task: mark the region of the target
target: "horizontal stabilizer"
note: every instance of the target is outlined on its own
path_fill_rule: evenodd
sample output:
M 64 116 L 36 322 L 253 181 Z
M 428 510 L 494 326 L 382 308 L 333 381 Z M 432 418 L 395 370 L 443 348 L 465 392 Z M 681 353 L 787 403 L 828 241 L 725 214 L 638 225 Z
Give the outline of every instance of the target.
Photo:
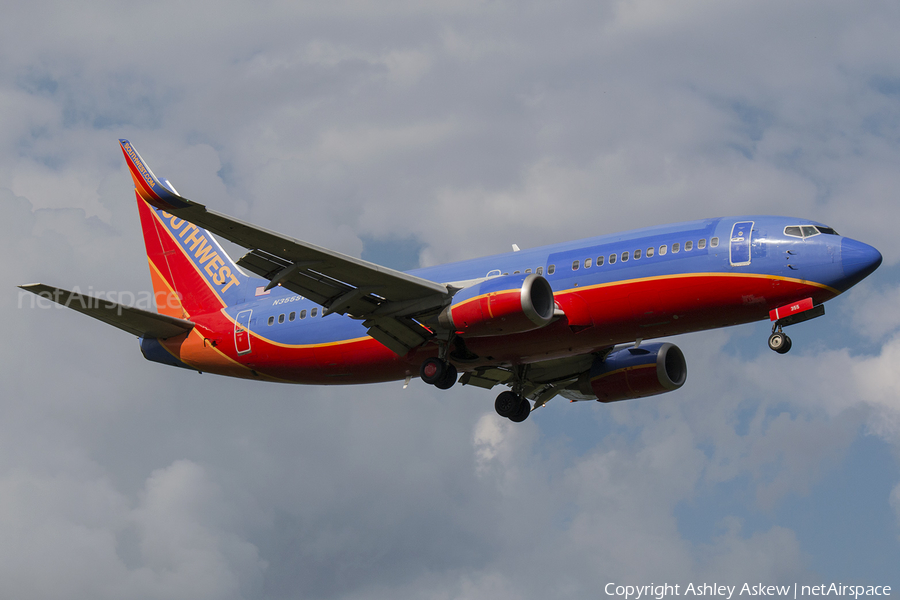
M 20 288 L 116 327 L 139 337 L 164 339 L 185 333 L 194 328 L 193 322 L 123 305 L 84 294 L 72 292 L 43 284 L 27 284 L 19 286 Z

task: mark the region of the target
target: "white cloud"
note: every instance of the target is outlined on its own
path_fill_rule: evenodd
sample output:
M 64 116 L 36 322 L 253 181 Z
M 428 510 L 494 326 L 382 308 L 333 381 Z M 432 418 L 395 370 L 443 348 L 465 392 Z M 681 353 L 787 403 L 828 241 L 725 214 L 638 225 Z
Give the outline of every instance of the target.
M 795 534 L 792 530 L 776 526 L 767 531 L 753 534 L 748 537 L 741 536 L 741 522 L 735 518 L 730 518 L 723 524 L 727 531 L 707 547 L 702 548 L 703 568 L 698 574 L 707 581 L 731 582 L 725 585 L 743 585 L 749 572 L 753 574 L 753 578 L 773 583 L 767 585 L 789 585 L 799 580 L 803 581 L 807 576 L 805 565 L 807 559 Z
M 150 571 L 152 584 L 161 588 L 154 593 L 167 590 L 196 597 L 222 598 L 242 596 L 259 588 L 265 564 L 258 556 L 258 549 L 232 532 L 233 508 L 226 505 L 223 493 L 207 476 L 201 466 L 186 460 L 179 460 L 166 468 L 155 471 L 147 481 L 145 491 L 138 506 L 132 514 L 133 526 L 136 530 L 142 563 Z
M 897 515 L 898 522 L 900 522 L 900 483 L 898 483 L 893 489 L 890 496 L 890 503 L 892 507 Z
M 875 290 L 870 286 L 859 286 L 863 289 L 855 291 L 853 304 L 851 312 L 854 326 L 857 330 L 868 338 L 875 341 L 881 341 L 888 337 L 893 335 L 900 326 L 900 311 L 896 310 L 900 303 L 900 284 L 886 289 Z
M 150 289 L 131 186 L 115 139 L 129 137 L 155 169 L 195 201 L 297 237 L 354 254 L 362 252 L 361 236 L 415 237 L 428 245 L 421 260 L 432 263 L 680 219 L 757 212 L 810 216 L 880 248 L 890 266 L 900 255 L 894 232 L 898 111 L 895 12 L 880 5 L 691 2 L 676 8 L 665 2 L 573 3 L 557 5 L 490 3 L 224 6 L 213 12 L 200 2 L 112 8 L 102 3 L 15 6 L 0 24 L 0 107 L 6 117 L 0 125 L 0 275 L 11 284 L 32 281 L 94 289 Z M 69 311 L 18 310 L 15 289 L 0 297 L 4 375 L 0 382 L 0 582 L 16 597 L 587 597 L 612 578 L 676 577 L 805 577 L 810 556 L 840 551 L 811 545 L 797 520 L 777 513 L 787 497 L 826 502 L 810 492 L 839 463 L 861 428 L 898 445 L 897 282 L 880 280 L 874 292 L 835 301 L 857 303 L 854 325 L 877 345 L 867 355 L 852 340 L 826 351 L 815 341 L 782 358 L 764 350 L 765 325 L 684 337 L 691 375 L 687 386 L 673 395 L 610 406 L 552 403 L 517 428 L 491 411 L 492 392 L 457 388 L 444 394 L 420 384 L 327 388 L 256 385 L 147 364 L 131 338 Z M 714 507 L 704 527 L 694 528 L 678 512 L 700 498 Z M 759 336 L 759 352 L 741 344 L 750 331 Z M 898 487 L 888 500 L 899 514 Z

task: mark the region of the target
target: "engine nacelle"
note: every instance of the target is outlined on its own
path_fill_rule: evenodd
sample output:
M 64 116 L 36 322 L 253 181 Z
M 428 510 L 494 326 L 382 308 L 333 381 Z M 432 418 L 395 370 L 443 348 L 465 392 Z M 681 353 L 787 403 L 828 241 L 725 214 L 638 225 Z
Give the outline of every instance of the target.
M 444 309 L 438 317 L 441 325 L 463 335 L 474 337 L 504 335 L 525 332 L 543 327 L 550 323 L 554 316 L 555 302 L 551 286 L 544 277 L 535 274 L 494 277 L 460 291 L 454 296 L 452 304 Z
M 687 367 L 684 355 L 678 347 L 670 343 L 649 343 L 636 348 L 630 347 L 616 348 L 602 360 L 595 360 L 590 370 L 579 376 L 579 391 L 586 396 L 594 395 L 601 402 L 611 402 L 655 395 L 675 390 L 681 387 L 686 380 Z

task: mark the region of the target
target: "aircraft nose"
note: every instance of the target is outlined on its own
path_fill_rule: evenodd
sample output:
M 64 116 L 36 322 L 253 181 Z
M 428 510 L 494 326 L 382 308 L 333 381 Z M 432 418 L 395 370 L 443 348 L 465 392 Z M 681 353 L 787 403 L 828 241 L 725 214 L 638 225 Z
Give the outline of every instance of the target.
M 883 258 L 880 252 L 870 245 L 848 238 L 843 238 L 841 245 L 841 265 L 845 279 L 843 289 L 848 289 L 876 270 L 882 262 Z

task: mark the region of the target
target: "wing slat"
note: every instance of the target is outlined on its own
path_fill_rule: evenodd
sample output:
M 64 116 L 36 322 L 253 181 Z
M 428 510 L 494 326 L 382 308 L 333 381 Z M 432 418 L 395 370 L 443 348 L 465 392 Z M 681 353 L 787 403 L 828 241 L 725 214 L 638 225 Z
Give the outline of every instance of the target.
M 380 288 L 385 299 L 389 301 L 403 301 L 437 293 L 448 294 L 446 286 L 310 244 L 281 235 L 208 210 L 204 206 L 192 202 L 189 207 L 181 209 L 170 209 L 171 213 L 202 227 L 235 243 L 252 250 L 251 254 L 269 259 L 276 257 L 280 259 L 282 268 L 294 263 L 313 261 L 317 263 L 315 271 L 334 281 L 352 283 L 353 287 L 372 286 Z

